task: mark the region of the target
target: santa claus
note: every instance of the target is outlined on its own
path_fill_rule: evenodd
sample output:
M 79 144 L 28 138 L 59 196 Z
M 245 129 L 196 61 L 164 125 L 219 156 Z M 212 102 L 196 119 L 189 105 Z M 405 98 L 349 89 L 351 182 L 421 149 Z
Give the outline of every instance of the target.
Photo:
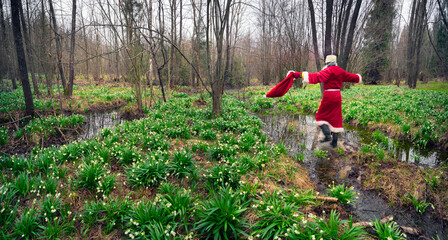
M 285 79 L 279 84 L 266 94 L 266 97 L 276 97 L 283 96 L 290 88 L 294 79 L 301 78 L 303 82 L 312 84 L 323 83 L 324 92 L 323 97 L 316 116 L 316 122 L 326 137 L 319 142 L 326 142 L 331 141 L 332 147 L 337 147 L 338 133 L 343 132 L 341 105 L 341 93 L 340 91 L 344 82 L 362 83 L 362 75 L 349 73 L 337 66 L 337 57 L 334 55 L 327 55 L 325 61 L 325 66 L 319 73 L 298 72 L 290 71 Z

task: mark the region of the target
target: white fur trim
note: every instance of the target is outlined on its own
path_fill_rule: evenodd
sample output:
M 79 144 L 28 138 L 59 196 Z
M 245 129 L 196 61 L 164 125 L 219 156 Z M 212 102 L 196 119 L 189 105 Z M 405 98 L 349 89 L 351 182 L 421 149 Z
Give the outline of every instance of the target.
M 331 132 L 337 133 L 344 132 L 344 129 L 342 128 L 336 128 L 334 127 L 326 121 L 318 121 L 315 123 L 319 126 L 324 125 L 324 124 L 328 125 Z
M 291 70 L 287 72 L 289 73 L 286 74 L 286 78 L 291 72 L 295 72 L 296 71 Z
M 266 95 L 267 94 L 263 95 L 263 98 L 267 98 Z
M 305 83 L 309 83 L 309 73 L 307 72 L 302 72 L 302 76 L 303 78 L 302 82 Z
M 362 76 L 360 74 L 356 74 L 359 76 L 359 82 L 361 85 L 362 81 Z

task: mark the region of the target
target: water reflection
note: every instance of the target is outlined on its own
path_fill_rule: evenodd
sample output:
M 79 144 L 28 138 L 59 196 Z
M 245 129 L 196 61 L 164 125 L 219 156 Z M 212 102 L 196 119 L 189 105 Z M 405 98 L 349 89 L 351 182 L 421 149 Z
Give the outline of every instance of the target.
M 104 128 L 113 128 L 118 124 L 122 123 L 123 121 L 118 112 L 114 111 L 110 112 L 92 112 L 85 116 L 87 123 L 84 128 L 84 134 L 81 138 L 86 139 L 91 138 L 97 136 L 100 131 Z
M 281 141 L 286 143 L 290 142 L 291 151 L 296 152 L 300 149 L 314 150 L 318 141 L 320 130 L 315 124 L 314 116 L 309 115 L 289 114 L 272 112 L 271 114 L 258 114 L 257 116 L 261 118 L 265 124 L 264 129 L 269 132 L 274 141 L 278 142 Z M 422 149 L 413 147 L 412 143 L 404 141 L 395 141 L 389 138 L 389 152 L 393 153 L 394 158 L 403 162 L 414 163 L 421 166 L 436 167 L 448 161 L 448 153 L 431 149 Z M 359 148 L 364 144 L 369 144 L 373 142 L 372 133 L 373 132 L 347 125 L 344 125 L 345 131 L 340 135 L 339 140 L 345 147 Z

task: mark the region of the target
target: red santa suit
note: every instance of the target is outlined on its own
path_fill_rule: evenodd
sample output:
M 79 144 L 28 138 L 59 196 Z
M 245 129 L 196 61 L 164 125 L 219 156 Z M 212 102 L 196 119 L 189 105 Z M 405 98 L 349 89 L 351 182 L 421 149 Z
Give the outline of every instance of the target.
M 338 66 L 335 65 L 326 67 L 317 73 L 302 72 L 303 82 L 312 84 L 323 83 L 324 91 L 323 97 L 316 116 L 316 121 L 318 126 L 326 124 L 329 126 L 331 132 L 337 133 L 343 131 L 341 105 L 341 94 L 340 90 L 343 86 L 343 82 L 361 83 L 363 77 L 359 74 L 355 74 L 349 73 Z M 297 72 L 293 74 L 299 74 Z M 299 77 L 298 75 L 293 77 Z

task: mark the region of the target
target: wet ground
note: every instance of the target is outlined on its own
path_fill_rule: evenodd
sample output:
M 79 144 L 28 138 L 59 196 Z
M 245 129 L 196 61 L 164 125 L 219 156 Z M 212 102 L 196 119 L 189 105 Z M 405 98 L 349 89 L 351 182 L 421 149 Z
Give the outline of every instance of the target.
M 429 210 L 422 215 L 417 214 L 415 210 L 397 208 L 390 205 L 373 191 L 364 191 L 361 185 L 359 175 L 355 166 L 348 164 L 342 157 L 326 159 L 318 158 L 312 155 L 316 149 L 326 150 L 334 156 L 339 156 L 328 143 L 319 143 L 318 139 L 322 138 L 320 130 L 315 125 L 314 116 L 306 115 L 270 112 L 272 113 L 257 114 L 264 122 L 263 130 L 276 142 L 282 142 L 289 147 L 289 155 L 294 158 L 301 153 L 305 154 L 305 165 L 309 170 L 310 176 L 315 182 L 319 191 L 325 191 L 331 183 L 353 186 L 359 194 L 359 200 L 352 206 L 347 206 L 347 210 L 356 216 L 357 221 L 372 221 L 376 218 L 380 219 L 392 215 L 397 223 L 401 226 L 416 228 L 421 230 L 421 234 L 417 236 L 408 235 L 408 239 L 439 239 L 446 239 L 448 229 L 444 229 L 443 223 L 433 218 Z M 413 164 L 417 164 L 422 167 L 434 167 L 447 162 L 447 153 L 414 148 L 411 143 L 401 142 L 403 143 L 390 144 L 389 149 L 397 159 Z M 340 134 L 338 146 L 347 153 L 358 151 L 363 143 L 369 143 L 373 141 L 370 132 L 349 126 L 344 126 L 345 132 Z

